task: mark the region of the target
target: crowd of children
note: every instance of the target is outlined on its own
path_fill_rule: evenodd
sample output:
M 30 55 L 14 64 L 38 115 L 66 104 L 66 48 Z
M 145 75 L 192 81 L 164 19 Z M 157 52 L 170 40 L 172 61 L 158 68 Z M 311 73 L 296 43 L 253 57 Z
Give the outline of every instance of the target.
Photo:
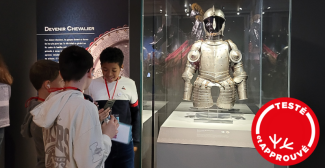
M 58 63 L 48 60 L 40 60 L 34 63 L 30 69 L 29 77 L 32 84 L 37 91 L 37 95 L 31 95 L 31 98 L 27 100 L 25 105 L 27 112 L 24 120 L 21 126 L 21 133 L 24 138 L 33 138 L 35 144 L 37 157 L 37 168 L 44 167 L 57 167 L 118 168 L 134 168 L 134 153 L 139 145 L 140 141 L 140 120 L 137 91 L 136 86 L 134 81 L 124 76 L 120 76 L 120 72 L 123 68 L 124 55 L 120 49 L 112 47 L 107 48 L 101 53 L 100 58 L 102 68 L 103 76 L 93 80 L 93 58 L 89 52 L 81 47 L 75 46 L 71 46 L 64 49 L 60 54 Z M 119 122 L 132 125 L 132 140 L 128 144 L 112 141 L 118 132 Z M 103 109 L 101 102 L 105 102 L 113 98 L 115 102 L 112 108 Z M 113 117 L 118 114 L 118 118 Z

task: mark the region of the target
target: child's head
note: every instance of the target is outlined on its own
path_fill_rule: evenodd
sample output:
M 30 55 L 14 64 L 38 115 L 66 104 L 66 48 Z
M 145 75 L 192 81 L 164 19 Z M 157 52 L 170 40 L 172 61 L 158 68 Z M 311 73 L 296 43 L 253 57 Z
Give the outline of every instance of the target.
M 80 81 L 84 79 L 85 84 L 83 89 L 87 89 L 91 82 L 92 78 L 92 74 L 94 69 L 93 67 L 94 63 L 93 62 L 93 58 L 89 52 L 83 48 L 78 46 L 70 46 L 62 50 L 59 57 L 60 73 L 62 77 L 65 82 L 76 81 Z
M 59 57 L 59 61 L 60 73 L 62 77 L 65 82 L 76 81 L 74 82 L 81 81 L 82 81 L 84 85 L 83 84 L 83 89 L 87 89 L 91 82 L 92 78 L 92 74 L 94 69 L 93 66 L 93 58 L 89 52 L 83 48 L 78 46 L 70 46 L 62 50 Z
M 0 53 L 0 83 L 4 83 L 10 85 L 13 83 L 13 79 L 11 75 L 8 70 L 7 66 L 4 61 Z
M 109 47 L 102 51 L 102 52 L 100 55 L 101 66 L 104 78 L 109 82 L 112 82 L 118 79 L 121 69 L 122 67 L 123 69 L 123 63 L 124 57 L 123 53 L 120 49 L 113 47 Z
M 40 91 L 42 89 L 47 90 L 51 88 L 60 88 L 64 87 L 64 82 L 59 74 L 59 63 L 53 62 L 55 61 L 45 60 L 40 60 L 36 62 L 35 62 L 30 69 L 30 73 L 29 74 L 30 80 L 36 90 Z

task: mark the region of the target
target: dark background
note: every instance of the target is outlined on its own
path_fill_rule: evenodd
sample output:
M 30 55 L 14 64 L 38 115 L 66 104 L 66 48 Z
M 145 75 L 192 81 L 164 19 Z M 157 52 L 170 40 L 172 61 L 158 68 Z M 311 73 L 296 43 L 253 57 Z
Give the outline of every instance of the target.
M 325 15 L 324 9 L 325 1 L 309 0 L 311 1 L 301 0 L 293 0 L 292 5 L 292 16 L 291 61 L 291 97 L 296 98 L 302 101 L 312 108 L 318 119 L 320 126 L 320 137 L 318 145 L 312 155 L 302 163 L 289 167 L 296 168 L 306 168 L 312 167 L 321 168 L 325 167 L 324 153 L 325 149 L 325 134 L 324 130 L 325 126 L 324 100 L 325 90 L 324 86 L 325 80 L 324 76 L 325 70 L 324 62 L 325 62 L 324 52 L 325 46 L 325 35 L 324 31 L 325 25 L 323 18 Z
M 37 49 L 36 40 L 36 0 L 27 1 L 19 0 L 0 0 L 0 52 L 4 58 L 14 79 L 14 83 L 12 86 L 12 96 L 10 100 L 10 110 L 11 126 L 6 128 L 5 137 L 5 162 L 6 167 L 33 167 L 35 163 L 34 145 L 31 139 L 23 139 L 20 134 L 20 125 L 25 114 L 24 102 L 32 95 L 37 95 L 29 81 L 28 76 L 29 68 L 36 60 Z M 292 21 L 291 76 L 291 97 L 296 98 L 304 102 L 314 110 L 319 121 L 321 134 L 317 148 L 309 158 L 300 164 L 289 167 L 298 168 L 313 167 L 320 168 L 325 167 L 324 158 L 324 154 L 325 148 L 323 128 L 325 128 L 325 115 L 323 109 L 325 90 L 323 85 L 325 81 L 323 75 L 325 70 L 324 61 L 325 63 L 324 53 L 325 45 L 324 41 L 325 37 L 324 28 L 325 28 L 323 19 L 325 2 L 317 0 L 293 0 L 292 7 Z M 130 11 L 130 23 L 131 53 L 130 58 L 140 58 L 140 50 L 141 12 L 139 8 L 140 0 L 131 0 Z M 135 80 L 139 90 L 140 84 L 140 75 L 139 60 L 133 59 L 134 63 L 130 65 L 131 71 L 131 78 Z M 4 163 L 3 156 L 4 154 L 1 150 L 0 161 L 0 168 Z

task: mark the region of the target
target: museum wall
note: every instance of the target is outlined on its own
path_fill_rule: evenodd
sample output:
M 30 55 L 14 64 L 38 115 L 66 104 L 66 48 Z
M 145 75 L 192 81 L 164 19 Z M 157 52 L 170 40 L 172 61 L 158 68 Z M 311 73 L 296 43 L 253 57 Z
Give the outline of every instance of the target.
M 36 91 L 35 90 L 29 81 L 29 68 L 36 60 L 36 1 L 34 0 L 27 1 L 17 0 L 12 0 L 8 1 L 0 0 L 0 53 L 2 54 L 11 74 L 13 75 L 14 81 L 12 88 L 10 103 L 10 127 L 5 127 L 5 167 L 11 168 L 26 167 L 33 167 L 36 162 L 36 155 L 32 139 L 24 139 L 20 133 L 20 126 L 26 113 L 26 110 L 24 106 L 25 101 L 30 97 L 36 95 Z M 4 152 L 0 154 L 3 156 Z
M 137 88 L 138 98 L 140 101 L 142 92 L 140 90 L 140 60 L 140 55 L 139 48 L 140 50 L 141 30 L 141 0 L 129 0 L 129 24 L 130 30 L 129 34 L 130 42 L 130 78 L 134 80 L 136 84 Z M 135 161 L 134 159 L 135 164 L 135 168 L 137 168 L 141 166 L 140 160 L 141 156 L 141 149 L 137 149 L 139 150 L 135 153 Z M 139 101 L 139 107 L 143 104 Z
M 324 158 L 325 144 L 324 139 L 325 132 L 323 131 L 325 127 L 324 99 L 325 91 L 324 86 L 325 80 L 324 76 L 325 70 L 324 64 L 325 60 L 324 54 L 325 44 L 324 40 L 325 36 L 324 30 L 325 26 L 323 19 L 325 2 L 314 0 L 309 1 L 301 0 L 293 0 L 292 7 L 292 29 L 291 70 L 291 97 L 296 98 L 302 101 L 312 108 L 319 121 L 320 127 L 320 137 L 318 145 L 312 155 L 303 162 L 294 166 L 290 166 L 290 168 L 322 167 L 325 167 Z
M 25 101 L 31 96 L 36 95 L 36 92 L 30 83 L 28 76 L 30 67 L 36 60 L 36 1 L 24 1 L 20 0 L 6 1 L 1 0 L 0 3 L 0 52 L 3 56 L 6 63 L 14 79 L 14 82 L 12 88 L 12 93 L 10 101 L 10 112 L 11 126 L 6 128 L 5 137 L 6 142 L 2 144 L 6 149 L 1 151 L 0 158 L 0 168 L 4 166 L 4 159 L 5 161 L 5 167 L 33 167 L 36 162 L 36 155 L 34 151 L 34 144 L 31 139 L 22 138 L 20 134 L 20 127 L 26 112 L 24 105 Z M 139 73 L 135 73 L 140 71 L 140 52 L 139 54 L 140 43 L 134 42 L 135 40 L 140 41 L 141 7 L 140 1 L 132 1 L 133 7 L 130 12 L 134 11 L 138 15 L 131 15 L 130 18 L 130 37 L 132 38 L 131 42 L 136 43 L 130 47 L 132 55 L 131 60 L 132 64 L 130 65 L 131 71 L 130 77 L 135 81 L 138 87 L 138 93 L 140 93 L 139 87 L 140 77 Z
M 5 137 L 5 160 L 6 167 L 33 167 L 36 162 L 36 156 L 34 150 L 34 145 L 31 139 L 23 139 L 20 134 L 20 125 L 26 112 L 23 105 L 30 96 L 36 94 L 28 78 L 29 67 L 36 61 L 36 1 L 8 0 L 0 0 L 0 52 L 4 58 L 14 79 L 14 83 L 12 87 L 12 96 L 10 100 L 10 112 L 11 126 L 6 128 Z M 325 115 L 323 109 L 325 90 L 323 85 L 324 81 L 323 75 L 325 70 L 324 66 L 325 58 L 324 59 L 325 38 L 323 17 L 325 2 L 313 0 L 311 1 L 293 0 L 292 24 L 291 75 L 291 97 L 296 98 L 306 103 L 313 109 L 317 116 L 320 124 L 321 134 L 318 146 L 312 155 L 305 161 L 297 165 L 291 167 L 295 168 L 310 167 L 325 167 L 323 156 L 324 146 L 324 134 L 323 132 Z M 140 40 L 138 30 L 132 29 L 140 26 L 139 16 L 135 15 L 130 15 L 131 43 L 139 43 L 136 39 Z M 139 94 L 140 84 L 140 73 L 135 73 L 140 71 L 140 63 L 138 58 L 131 57 L 133 64 L 131 64 L 131 76 L 137 83 Z M 130 5 L 130 11 L 134 10 L 139 14 L 139 1 L 133 1 L 135 6 Z M 0 168 L 4 166 L 3 160 L 4 153 L 1 151 L 0 160 Z M 140 53 L 140 47 L 131 48 L 131 53 Z M 138 35 L 132 35 L 132 33 L 138 33 Z

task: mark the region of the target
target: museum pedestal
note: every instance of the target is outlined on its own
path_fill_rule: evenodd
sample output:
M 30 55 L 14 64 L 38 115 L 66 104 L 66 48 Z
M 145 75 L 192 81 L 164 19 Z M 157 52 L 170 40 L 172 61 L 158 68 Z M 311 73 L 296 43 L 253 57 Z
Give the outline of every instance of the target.
M 180 111 L 174 111 L 160 128 L 157 144 L 157 168 L 183 168 L 195 168 L 200 167 L 204 168 L 213 167 L 230 168 L 234 167 L 247 168 L 274 168 L 274 165 L 270 163 L 260 156 L 254 147 L 251 138 L 251 126 L 254 115 L 246 105 L 242 104 L 237 104 L 233 107 L 236 109 L 236 114 L 241 114 L 244 119 L 236 120 L 235 118 L 232 124 L 216 123 L 210 123 L 194 122 L 194 119 L 188 116 L 195 112 L 189 110 L 193 103 L 190 102 L 183 102 L 175 109 Z
M 151 168 L 152 156 L 153 156 L 152 151 L 152 109 L 151 111 L 152 106 L 152 102 L 147 100 L 144 104 L 144 109 L 142 112 L 142 146 L 141 150 L 142 156 L 141 155 L 142 161 L 142 168 Z M 155 101 L 155 106 L 154 110 L 155 114 L 155 121 L 158 121 L 158 109 L 162 108 L 168 102 L 162 101 Z M 154 131 L 154 141 L 155 143 L 154 147 L 156 147 L 158 128 L 158 122 L 155 122 Z M 149 109 L 151 110 L 146 110 Z

